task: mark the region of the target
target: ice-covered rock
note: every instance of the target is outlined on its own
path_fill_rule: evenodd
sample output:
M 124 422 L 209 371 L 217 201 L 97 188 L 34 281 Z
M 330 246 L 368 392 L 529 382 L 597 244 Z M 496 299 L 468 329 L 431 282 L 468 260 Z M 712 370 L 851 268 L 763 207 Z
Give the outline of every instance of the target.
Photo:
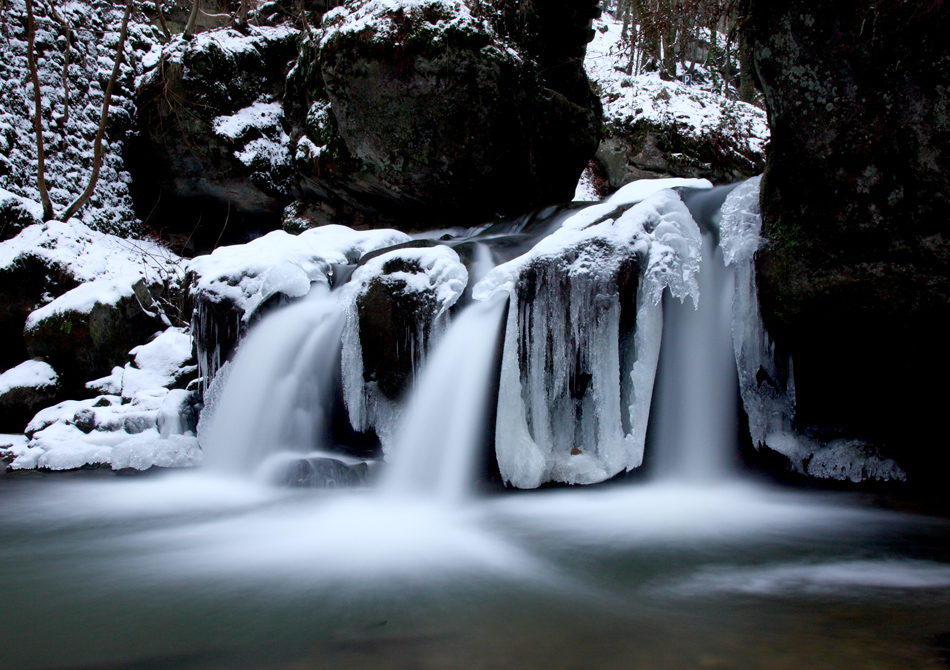
M 768 435 L 764 446 L 788 458 L 788 468 L 796 473 L 822 479 L 831 479 L 856 483 L 871 481 L 906 481 L 907 475 L 894 460 L 882 455 L 879 449 L 864 440 L 845 438 L 834 439 L 825 444 L 817 440 L 792 432 L 776 432 Z
M 665 189 L 632 206 L 606 203 L 589 207 L 568 219 L 560 229 L 537 244 L 530 252 L 494 269 L 474 288 L 475 299 L 486 300 L 501 292 L 510 295 L 499 395 L 495 441 L 498 461 L 503 480 L 519 488 L 533 488 L 548 480 L 587 485 L 640 465 L 662 331 L 661 294 L 668 288 L 677 299 L 699 298 L 696 274 L 699 270 L 701 235 L 677 193 Z
M 269 306 L 305 296 L 316 283 L 328 288 L 333 280 L 333 264 L 354 264 L 367 252 L 410 241 L 407 234 L 391 230 L 356 231 L 342 226 L 330 225 L 303 231 L 298 235 L 275 231 L 245 244 L 220 247 L 211 254 L 197 257 L 188 263 L 186 277 L 193 303 L 192 330 L 196 343 L 199 369 L 205 390 L 222 364 L 229 359 L 250 324 Z
M 4 372 L 0 377 L 0 431 L 11 432 L 21 432 L 37 410 L 54 402 L 60 389 L 59 376 L 49 364 L 41 360 L 29 360 Z
M 343 337 L 342 368 L 344 395 L 352 427 L 358 431 L 375 430 L 386 448 L 391 440 L 398 413 L 398 404 L 443 328 L 450 308 L 459 299 L 468 282 L 468 272 L 455 251 L 444 245 L 425 248 L 402 248 L 377 255 L 356 269 L 340 296 L 346 315 Z

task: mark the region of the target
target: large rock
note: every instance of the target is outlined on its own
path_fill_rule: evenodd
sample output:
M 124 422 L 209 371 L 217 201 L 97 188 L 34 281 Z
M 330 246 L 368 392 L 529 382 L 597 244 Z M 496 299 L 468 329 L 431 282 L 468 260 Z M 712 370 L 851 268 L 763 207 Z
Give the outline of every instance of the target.
M 24 334 L 29 355 L 46 359 L 62 374 L 64 387 L 70 390 L 82 389 L 85 382 L 104 375 L 127 361 L 130 349 L 145 342 L 149 336 L 164 328 L 161 310 L 143 278 L 132 276 L 115 279 L 99 279 L 81 285 L 30 314 L 26 322 Z
M 141 141 L 130 170 L 141 193 L 138 204 L 142 218 L 148 216 L 198 251 L 210 248 L 220 241 L 244 241 L 262 230 L 278 228 L 280 213 L 289 200 L 292 165 L 283 124 L 282 97 L 287 70 L 296 53 L 297 31 L 288 27 L 253 27 L 245 34 L 232 29 L 210 30 L 188 41 L 179 37 L 160 50 L 153 50 L 146 60 L 147 71 L 137 92 Z
M 333 119 L 324 126 L 338 133 L 353 165 L 342 167 L 343 179 L 326 187 L 363 209 L 416 215 L 419 228 L 449 221 L 476 221 L 498 212 L 520 210 L 545 202 L 570 200 L 577 178 L 597 146 L 601 109 L 591 93 L 583 71 L 576 72 L 570 96 L 546 85 L 532 54 L 498 32 L 489 21 L 461 1 L 390 4 L 369 0 L 352 0 L 324 17 L 324 34 L 317 54 Z M 318 147 L 332 147 L 332 138 L 309 138 Z M 324 171 L 322 149 L 311 173 Z
M 763 319 L 769 331 L 793 357 L 800 428 L 825 437 L 842 434 L 890 444 L 909 473 L 940 472 L 948 463 L 942 417 L 947 394 L 938 391 L 950 372 L 946 335 L 950 321 L 950 176 L 945 169 L 950 153 L 950 45 L 944 37 L 950 28 L 950 14 L 944 1 L 907 3 L 896 0 L 823 2 L 819 0 L 794 0 L 785 3 L 751 0 L 748 28 L 754 41 L 754 59 L 770 113 L 772 142 L 762 188 L 763 232 L 770 242 L 757 261 Z
M 432 347 L 445 327 L 449 310 L 461 296 L 468 282 L 468 273 L 455 251 L 446 246 L 439 245 L 430 247 L 402 247 L 370 257 L 355 270 L 341 297 L 346 311 L 346 322 L 343 333 L 342 374 L 345 401 L 353 430 L 360 431 L 376 430 L 385 450 L 391 442 L 399 410 L 399 406 Z

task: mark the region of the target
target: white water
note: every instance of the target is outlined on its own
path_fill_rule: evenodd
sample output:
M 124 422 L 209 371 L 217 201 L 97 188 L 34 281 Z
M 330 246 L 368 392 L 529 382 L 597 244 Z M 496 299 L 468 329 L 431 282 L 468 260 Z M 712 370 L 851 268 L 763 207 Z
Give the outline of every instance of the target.
M 507 300 L 494 300 L 489 303 L 475 303 L 466 308 L 450 326 L 427 363 L 405 411 L 395 447 L 390 453 L 391 464 L 383 482 L 383 490 L 391 494 L 428 495 L 447 502 L 457 502 L 463 499 L 472 482 L 475 460 L 485 434 L 484 426 L 489 414 L 489 401 L 493 396 L 491 385 L 496 379 L 495 361 Z
M 335 294 L 318 284 L 306 299 L 275 312 L 258 324 L 243 343 L 234 359 L 216 378 L 206 399 L 207 407 L 199 428 L 199 436 L 209 469 L 251 475 L 267 457 L 283 452 L 308 452 L 321 448 L 329 418 L 328 394 L 335 366 L 339 358 L 344 317 Z
M 734 273 L 724 265 L 722 253 L 710 232 L 703 237 L 701 270 L 699 274 L 700 296 L 698 307 L 667 298 L 664 303 L 664 334 L 655 401 L 657 405 L 655 435 L 656 473 L 661 478 L 711 482 L 728 475 L 730 455 L 737 450 L 737 379 L 731 331 Z

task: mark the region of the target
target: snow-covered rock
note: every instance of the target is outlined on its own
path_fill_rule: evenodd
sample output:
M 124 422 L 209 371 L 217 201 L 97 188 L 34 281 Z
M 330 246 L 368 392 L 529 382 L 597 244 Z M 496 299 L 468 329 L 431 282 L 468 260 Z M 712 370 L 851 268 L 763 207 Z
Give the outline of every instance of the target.
M 128 352 L 152 334 L 168 325 L 167 320 L 141 275 L 132 275 L 97 279 L 82 284 L 29 314 L 25 324 L 24 335 L 29 355 L 47 358 L 64 376 L 64 384 L 75 387 L 104 374 L 127 360 Z
M 49 364 L 40 360 L 28 360 L 0 375 L 0 430 L 8 432 L 21 431 L 38 409 L 54 402 L 60 389 L 59 376 Z
M 221 365 L 228 360 L 250 324 L 269 306 L 305 296 L 316 283 L 328 288 L 333 280 L 333 264 L 353 264 L 368 252 L 409 241 L 409 235 L 391 230 L 356 231 L 342 226 L 330 225 L 304 231 L 297 236 L 277 230 L 246 244 L 221 247 L 208 255 L 196 257 L 187 265 L 187 281 L 194 304 L 192 331 L 196 342 L 199 368 L 205 390 Z
M 358 267 L 342 290 L 340 299 L 346 313 L 343 335 L 342 368 L 345 401 L 352 427 L 357 431 L 376 430 L 386 450 L 392 439 L 401 400 L 437 339 L 444 329 L 448 311 L 461 296 L 468 282 L 468 272 L 455 251 L 445 245 L 422 248 L 402 248 L 377 255 Z
M 475 299 L 486 300 L 501 292 L 510 295 L 499 395 L 495 441 L 497 457 L 503 480 L 519 488 L 534 488 L 547 481 L 586 484 L 601 481 L 642 464 L 644 442 L 662 331 L 661 294 L 668 288 L 677 299 L 698 298 L 696 275 L 700 267 L 700 232 L 676 192 L 663 189 L 634 205 L 605 203 L 583 209 L 526 254 L 496 268 L 474 288 Z
M 98 232 L 73 219 L 70 223 L 52 221 L 27 227 L 14 238 L 0 242 L 0 361 L 0 366 L 13 366 L 28 357 L 23 332 L 28 315 L 84 282 L 139 277 L 143 279 L 151 291 L 168 296 L 178 291 L 181 278 L 181 259 L 162 245 L 148 239 L 136 240 Z M 129 286 L 136 282 L 128 279 Z
M 183 328 L 169 328 L 144 345 L 134 348 L 130 353 L 134 360 L 123 368 L 117 366 L 110 377 L 96 380 L 89 387 L 107 391 L 92 399 L 63 401 L 38 412 L 25 428 L 29 443 L 17 452 L 11 465 L 14 469 L 45 468 L 54 470 L 71 469 L 94 463 L 111 464 L 113 468 L 188 467 L 199 464 L 203 458 L 195 434 L 198 419 L 197 400 L 194 393 L 175 387 L 192 372 L 190 338 Z

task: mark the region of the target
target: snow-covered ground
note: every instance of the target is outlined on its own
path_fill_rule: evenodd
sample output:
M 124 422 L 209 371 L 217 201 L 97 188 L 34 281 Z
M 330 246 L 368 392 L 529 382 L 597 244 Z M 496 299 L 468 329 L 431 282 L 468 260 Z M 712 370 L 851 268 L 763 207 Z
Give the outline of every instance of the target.
M 736 146 L 757 154 L 763 154 L 770 135 L 765 111 L 752 105 L 725 97 L 699 85 L 688 86 L 678 81 L 670 82 L 661 80 L 657 73 L 629 75 L 624 71 L 629 59 L 629 52 L 623 45 L 621 35 L 622 23 L 605 12 L 601 18 L 594 21 L 595 37 L 588 47 L 585 65 L 588 75 L 600 96 L 604 107 L 605 123 L 608 127 L 645 121 L 664 126 L 676 126 L 680 134 L 697 137 L 715 133 L 728 139 Z

